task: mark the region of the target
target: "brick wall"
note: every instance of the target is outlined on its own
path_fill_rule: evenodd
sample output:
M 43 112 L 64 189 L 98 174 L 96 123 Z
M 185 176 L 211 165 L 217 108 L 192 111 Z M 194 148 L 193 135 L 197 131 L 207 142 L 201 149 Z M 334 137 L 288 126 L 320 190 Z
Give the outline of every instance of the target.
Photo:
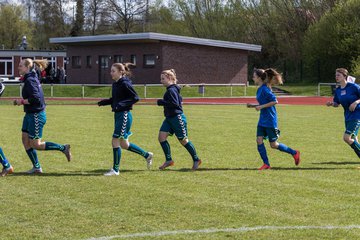
M 67 72 L 68 76 L 67 83 L 86 83 L 90 84 L 105 83 L 112 83 L 113 81 L 110 75 L 110 68 L 114 61 L 114 55 L 123 55 L 123 62 L 131 62 L 131 55 L 136 55 L 137 67 L 132 70 L 134 76 L 132 79 L 134 84 L 141 83 L 159 83 L 159 77 L 161 70 L 160 60 L 156 60 L 155 68 L 143 68 L 143 54 L 155 54 L 161 59 L 160 45 L 156 43 L 121 43 L 123 44 L 101 45 L 92 45 L 72 46 L 68 46 L 67 51 L 67 55 L 70 61 L 67 67 Z M 109 61 L 109 68 L 100 68 L 99 56 L 107 56 L 112 58 Z M 81 68 L 72 68 L 72 56 L 81 56 Z M 92 56 L 92 63 L 91 68 L 86 67 L 86 56 Z
M 162 44 L 163 54 L 163 69 L 175 69 L 180 83 L 247 83 L 247 52 L 242 50 L 193 45 L 168 42 L 163 42 Z
M 87 45 L 67 46 L 67 56 L 70 61 L 67 67 L 67 83 L 85 83 L 89 84 L 108 83 L 112 83 L 113 81 L 110 76 L 110 68 L 114 61 L 114 55 L 122 55 L 124 62 L 131 62 L 131 55 L 136 55 L 137 62 L 137 66 L 133 71 L 133 77 L 132 79 L 134 84 L 147 83 L 160 83 L 160 74 L 163 69 L 175 69 L 180 83 L 247 83 L 247 51 L 187 44 L 168 42 L 138 42 L 136 43 L 127 43 Z M 151 68 L 143 68 L 143 54 L 155 54 L 157 57 L 155 67 Z M 99 56 L 104 56 L 109 58 L 109 68 L 100 68 Z M 72 56 L 81 56 L 81 68 L 72 68 Z M 92 63 L 91 68 L 86 67 L 86 56 L 92 56 Z

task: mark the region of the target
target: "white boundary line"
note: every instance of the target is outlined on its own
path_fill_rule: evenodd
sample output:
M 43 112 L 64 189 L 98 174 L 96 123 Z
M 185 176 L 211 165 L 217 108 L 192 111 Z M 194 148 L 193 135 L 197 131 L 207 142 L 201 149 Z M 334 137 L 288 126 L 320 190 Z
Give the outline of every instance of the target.
M 328 225 L 330 226 L 263 226 L 247 227 L 235 228 L 215 229 L 211 229 L 189 230 L 177 230 L 171 231 L 151 232 L 137 233 L 111 236 L 95 238 L 90 238 L 86 240 L 108 240 L 124 238 L 135 238 L 154 237 L 171 235 L 188 234 L 208 233 L 231 232 L 244 232 L 262 230 L 292 230 L 315 229 L 325 229 L 323 230 L 342 229 L 346 230 L 355 229 L 360 229 L 360 225 L 338 226 L 334 226 Z

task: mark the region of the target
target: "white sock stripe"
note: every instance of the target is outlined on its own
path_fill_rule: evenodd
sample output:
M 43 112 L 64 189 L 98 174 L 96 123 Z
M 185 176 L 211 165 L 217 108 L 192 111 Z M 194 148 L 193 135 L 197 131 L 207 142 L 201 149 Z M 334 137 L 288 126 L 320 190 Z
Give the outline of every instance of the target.
M 343 229 L 347 230 L 352 229 L 360 229 L 360 225 L 338 226 L 333 226 L 330 225 L 326 226 L 263 226 L 247 227 L 235 228 L 215 229 L 211 229 L 189 230 L 178 230 L 170 231 L 152 232 L 136 233 L 111 236 L 106 237 L 92 238 L 86 240 L 109 240 L 123 238 L 128 238 L 153 237 L 173 235 L 186 234 L 208 233 L 231 232 L 245 232 L 263 230 L 298 230 L 317 229 L 324 230 Z

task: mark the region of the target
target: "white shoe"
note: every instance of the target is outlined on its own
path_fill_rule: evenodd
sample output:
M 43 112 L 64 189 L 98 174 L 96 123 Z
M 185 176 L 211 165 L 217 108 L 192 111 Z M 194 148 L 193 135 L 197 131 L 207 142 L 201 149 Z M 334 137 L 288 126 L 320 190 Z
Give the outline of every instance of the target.
M 43 168 L 37 168 L 33 167 L 33 168 L 26 172 L 29 174 L 41 174 L 43 172 L 42 169 Z
M 114 175 L 118 176 L 119 175 L 119 171 L 114 171 L 116 170 L 112 169 L 110 171 L 104 174 L 104 176 L 116 176 Z
M 148 152 L 149 155 L 146 159 L 147 165 L 147 169 L 150 170 L 152 165 L 153 155 L 155 155 L 151 152 Z

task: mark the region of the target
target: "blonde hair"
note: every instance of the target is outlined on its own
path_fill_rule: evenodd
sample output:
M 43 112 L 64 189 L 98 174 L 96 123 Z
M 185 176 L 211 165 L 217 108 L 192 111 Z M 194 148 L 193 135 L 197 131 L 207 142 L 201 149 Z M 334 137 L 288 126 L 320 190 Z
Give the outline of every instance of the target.
M 33 60 L 29 58 L 27 58 L 22 60 L 24 64 L 25 67 L 30 68 L 30 69 L 34 67 L 34 65 L 38 66 L 41 70 L 46 69 L 48 65 L 48 60 L 46 59 L 41 59 L 41 60 L 39 59 Z
M 336 71 L 337 72 L 341 74 L 346 78 L 347 78 L 349 74 L 347 69 L 343 68 L 337 68 Z
M 164 70 L 160 73 L 166 76 L 172 81 L 176 84 L 177 84 L 178 80 L 177 81 L 176 73 L 174 69 L 170 69 L 168 70 Z
M 116 63 L 112 64 L 112 67 L 114 67 L 119 70 L 119 71 L 125 73 L 123 74 L 129 77 L 133 76 L 132 75 L 132 73 L 130 69 L 135 66 L 133 63 Z

